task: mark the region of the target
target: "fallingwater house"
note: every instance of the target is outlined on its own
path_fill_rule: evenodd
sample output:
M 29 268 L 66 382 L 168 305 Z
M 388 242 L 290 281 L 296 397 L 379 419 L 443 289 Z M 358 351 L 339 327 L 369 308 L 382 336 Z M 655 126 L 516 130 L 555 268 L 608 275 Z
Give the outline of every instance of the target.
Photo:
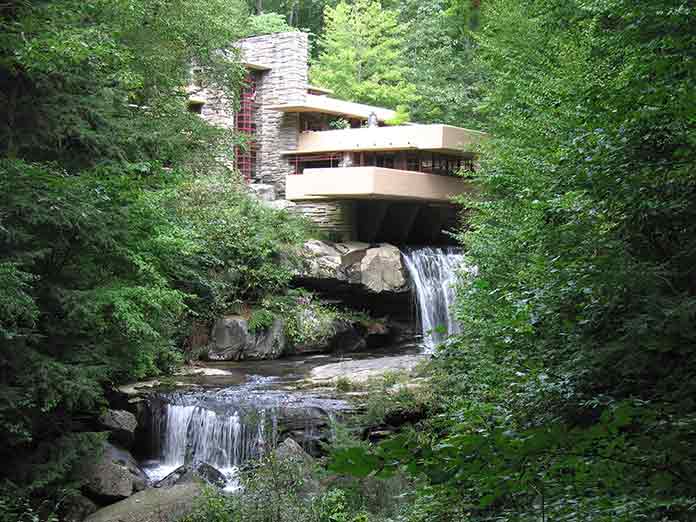
M 252 187 L 266 199 L 284 198 L 293 209 L 304 214 L 337 240 L 410 244 L 435 244 L 448 241 L 442 230 L 454 226 L 456 211 L 450 201 L 451 197 L 465 192 L 471 188 L 457 173 L 462 169 L 474 170 L 474 149 L 484 133 L 445 125 L 406 124 L 391 126 L 387 123 L 397 115 L 392 110 L 331 98 L 331 92 L 308 84 L 308 39 L 304 32 L 290 32 L 248 38 L 238 43 L 248 75 L 236 114 L 230 118 L 223 100 L 214 96 L 204 97 L 199 93 L 190 99 L 190 107 L 212 123 L 230 125 L 248 136 L 248 146 L 236 152 L 236 166 Z

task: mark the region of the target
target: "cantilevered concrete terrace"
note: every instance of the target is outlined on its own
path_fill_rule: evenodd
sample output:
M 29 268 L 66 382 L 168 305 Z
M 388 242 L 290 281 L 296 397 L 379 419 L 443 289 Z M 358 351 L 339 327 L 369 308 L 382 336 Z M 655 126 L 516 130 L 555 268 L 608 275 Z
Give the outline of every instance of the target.
M 301 175 L 289 175 L 286 180 L 286 199 L 293 201 L 317 199 L 350 199 L 405 200 L 427 202 L 450 202 L 453 197 L 471 191 L 471 185 L 456 177 L 443 176 L 403 170 L 375 167 L 348 167 L 344 168 L 308 169 Z
M 378 120 L 382 122 L 386 121 L 396 116 L 396 112 L 388 109 L 335 99 L 324 95 L 306 94 L 303 101 L 267 106 L 268 109 L 282 112 L 295 113 L 301 113 L 305 112 L 314 113 L 327 114 L 367 120 L 372 113 L 376 115 Z M 312 86 L 308 89 L 312 90 Z
M 284 155 L 307 154 L 344 151 L 377 151 L 418 150 L 437 151 L 472 156 L 476 147 L 486 134 L 481 132 L 445 125 L 411 125 L 320 131 L 300 132 L 297 150 L 282 151 Z

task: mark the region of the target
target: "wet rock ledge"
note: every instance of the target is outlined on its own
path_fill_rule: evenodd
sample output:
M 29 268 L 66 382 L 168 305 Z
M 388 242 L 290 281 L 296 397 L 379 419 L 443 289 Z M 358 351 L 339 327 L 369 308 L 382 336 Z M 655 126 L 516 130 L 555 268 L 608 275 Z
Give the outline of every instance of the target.
M 343 292 L 357 292 L 367 294 L 407 294 L 409 290 L 407 272 L 403 264 L 400 250 L 394 245 L 383 243 L 374 245 L 360 242 L 335 243 L 317 240 L 306 241 L 301 253 L 303 264 L 302 271 L 295 277 L 299 284 L 324 290 L 339 290 Z

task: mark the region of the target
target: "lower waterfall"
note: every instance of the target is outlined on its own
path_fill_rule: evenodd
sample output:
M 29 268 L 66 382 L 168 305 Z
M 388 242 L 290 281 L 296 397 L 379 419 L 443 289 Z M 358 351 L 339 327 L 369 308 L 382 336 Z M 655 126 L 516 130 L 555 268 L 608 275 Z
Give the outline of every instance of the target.
M 450 335 L 460 333 L 460 327 L 453 315 L 453 307 L 455 299 L 455 286 L 457 279 L 457 271 L 463 267 L 464 257 L 462 250 L 454 247 L 437 248 L 433 247 L 406 249 L 402 253 L 406 267 L 411 277 L 426 352 L 430 353 Z
M 228 488 L 235 489 L 238 468 L 270 452 L 285 437 L 292 436 L 311 452 L 330 429 L 335 410 L 343 408 L 342 401 L 318 398 L 308 395 L 301 396 L 284 391 L 263 389 L 257 380 L 247 384 L 215 391 L 160 394 L 149 402 L 150 458 L 143 462 L 143 468 L 154 483 L 160 480 L 179 467 L 188 464 L 208 463 L 228 478 Z

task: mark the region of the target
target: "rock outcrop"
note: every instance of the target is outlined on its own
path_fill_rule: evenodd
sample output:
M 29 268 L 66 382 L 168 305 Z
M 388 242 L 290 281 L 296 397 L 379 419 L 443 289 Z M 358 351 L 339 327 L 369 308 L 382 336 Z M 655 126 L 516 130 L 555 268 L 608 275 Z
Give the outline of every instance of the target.
M 260 201 L 265 202 L 271 202 L 276 200 L 276 193 L 275 186 L 271 184 L 256 183 L 252 183 L 247 186 L 250 193 Z
M 279 461 L 293 462 L 308 466 L 311 466 L 315 464 L 314 458 L 310 455 L 292 438 L 286 438 L 283 442 L 278 445 L 275 450 L 275 454 Z
M 148 485 L 148 479 L 132 455 L 126 450 L 107 442 L 99 456 L 83 464 L 79 470 L 79 474 L 85 481 L 84 492 L 89 498 L 102 503 L 114 502 L 129 497 L 135 492 L 145 489 Z
M 169 488 L 151 488 L 132 495 L 126 499 L 101 509 L 86 518 L 84 522 L 123 522 L 127 521 L 148 522 L 174 522 L 191 513 L 196 506 L 197 498 L 202 493 L 204 486 L 203 482 L 194 481 L 184 484 L 176 485 Z
M 385 343 L 389 335 L 389 327 L 378 321 L 364 324 L 360 322 L 340 318 L 330 319 L 325 323 L 326 318 L 313 316 L 311 307 L 300 311 L 304 315 L 296 320 L 310 323 L 302 325 L 302 329 L 325 331 L 325 335 L 317 336 L 316 339 L 301 343 L 292 343 L 285 337 L 283 320 L 276 319 L 270 327 L 260 331 L 252 332 L 246 319 L 241 316 L 227 316 L 220 319 L 214 325 L 211 336 L 212 342 L 208 351 L 208 359 L 214 361 L 265 360 L 278 358 L 284 355 L 293 355 L 330 352 L 349 353 L 363 349 L 370 343 L 376 346 Z
M 202 480 L 206 483 L 219 487 L 224 487 L 226 482 L 224 475 L 214 467 L 206 463 L 201 463 L 195 466 L 189 465 L 185 465 L 178 468 L 154 485 L 155 488 L 170 487 L 174 486 Z
M 248 321 L 242 316 L 227 316 L 218 320 L 213 327 L 211 338 L 212 342 L 208 352 L 208 359 L 220 361 L 277 359 L 285 352 L 286 342 L 282 320 L 275 320 L 269 328 L 255 332 L 250 331 Z
M 62 516 L 61 520 L 65 522 L 82 522 L 87 517 L 98 510 L 98 506 L 92 501 L 86 497 L 81 495 L 76 495 L 65 500 L 62 505 Z
M 99 417 L 99 422 L 103 429 L 109 430 L 109 439 L 127 448 L 131 448 L 135 437 L 135 432 L 138 424 L 135 415 L 125 410 L 108 410 Z
M 329 327 L 329 333 L 321 339 L 316 341 L 297 344 L 292 346 L 292 353 L 298 355 L 316 353 L 351 353 L 365 348 L 367 344 L 368 329 L 361 324 L 341 319 L 337 319 L 332 321 Z
M 368 294 L 397 293 L 405 293 L 409 291 L 407 273 L 403 264 L 400 250 L 396 247 L 386 243 L 375 245 L 357 242 L 335 243 L 317 240 L 307 241 L 301 251 L 302 269 L 297 278 L 301 283 L 327 288 L 334 286 L 348 286 Z
M 413 354 L 414 355 L 405 355 L 356 360 L 351 360 L 319 366 L 312 370 L 310 380 L 314 384 L 321 385 L 334 383 L 339 379 L 346 379 L 355 383 L 364 383 L 373 378 L 379 377 L 390 372 L 412 372 L 420 362 L 424 360 L 426 356 Z

